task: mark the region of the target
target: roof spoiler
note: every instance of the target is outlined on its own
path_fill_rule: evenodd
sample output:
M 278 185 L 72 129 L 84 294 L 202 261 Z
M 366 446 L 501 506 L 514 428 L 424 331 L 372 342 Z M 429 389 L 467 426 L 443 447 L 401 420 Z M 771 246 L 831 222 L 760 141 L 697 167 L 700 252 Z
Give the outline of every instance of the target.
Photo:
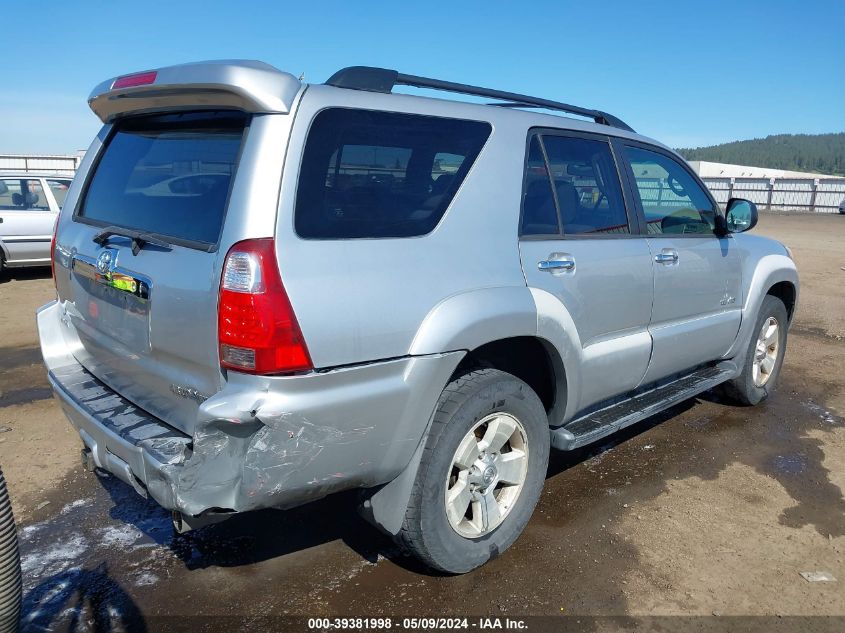
M 135 113 L 204 108 L 234 109 L 255 113 L 289 113 L 302 84 L 297 78 L 262 62 L 247 60 L 222 60 L 191 63 L 165 67 L 110 79 L 99 84 L 89 95 L 88 104 L 97 116 L 106 124 L 121 116 Z

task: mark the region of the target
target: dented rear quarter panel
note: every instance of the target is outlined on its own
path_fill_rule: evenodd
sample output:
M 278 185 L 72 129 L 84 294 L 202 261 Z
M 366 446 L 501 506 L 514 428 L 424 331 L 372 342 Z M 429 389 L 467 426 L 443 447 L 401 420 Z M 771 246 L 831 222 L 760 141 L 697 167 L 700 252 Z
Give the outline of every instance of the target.
M 232 476 L 240 480 L 230 507 L 239 511 L 268 506 L 290 507 L 342 489 L 375 486 L 390 481 L 406 466 L 423 438 L 440 391 L 464 354 L 457 352 L 391 360 L 295 377 L 266 377 L 257 388 L 255 377 L 231 373 L 226 389 L 201 405 L 195 440 L 195 453 L 185 465 L 181 488 L 186 489 L 193 471 L 201 481 L 200 488 L 214 496 L 217 485 L 225 487 Z M 214 482 L 210 473 L 218 473 Z
M 390 481 L 404 469 L 423 440 L 440 391 L 463 356 L 461 352 L 403 358 L 289 377 L 256 377 L 230 371 L 225 388 L 200 404 L 192 435 L 181 434 L 99 381 L 74 358 L 66 333 L 61 303 L 53 302 L 38 310 L 37 321 L 44 359 L 57 399 L 95 457 L 97 465 L 111 471 L 134 486 L 136 482 L 113 464 L 112 455 L 129 465 L 133 474 L 161 506 L 195 517 L 209 510 L 243 511 L 266 507 L 288 508 L 347 488 L 376 486 Z

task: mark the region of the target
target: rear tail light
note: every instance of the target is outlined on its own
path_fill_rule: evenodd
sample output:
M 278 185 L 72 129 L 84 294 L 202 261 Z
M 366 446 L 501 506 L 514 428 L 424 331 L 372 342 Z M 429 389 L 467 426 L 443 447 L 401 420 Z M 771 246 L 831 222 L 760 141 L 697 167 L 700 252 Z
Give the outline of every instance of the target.
M 279 374 L 312 369 L 312 362 L 300 329 L 280 276 L 276 260 L 274 240 L 268 238 L 242 241 L 234 245 L 227 254 L 221 279 L 218 312 L 218 334 L 221 366 L 253 374 Z
M 157 75 L 157 71 L 148 71 L 124 76 L 117 78 L 112 85 L 112 89 L 126 88 L 152 84 L 155 82 Z

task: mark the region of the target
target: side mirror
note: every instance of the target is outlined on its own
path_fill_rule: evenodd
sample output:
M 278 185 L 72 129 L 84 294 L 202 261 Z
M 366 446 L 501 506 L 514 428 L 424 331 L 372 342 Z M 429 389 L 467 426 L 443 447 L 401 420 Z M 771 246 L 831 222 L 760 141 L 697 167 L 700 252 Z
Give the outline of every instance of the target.
M 726 218 L 727 230 L 732 233 L 740 233 L 752 229 L 758 223 L 758 214 L 756 205 L 752 202 L 744 199 L 736 198 L 732 198 L 727 202 L 726 213 Z

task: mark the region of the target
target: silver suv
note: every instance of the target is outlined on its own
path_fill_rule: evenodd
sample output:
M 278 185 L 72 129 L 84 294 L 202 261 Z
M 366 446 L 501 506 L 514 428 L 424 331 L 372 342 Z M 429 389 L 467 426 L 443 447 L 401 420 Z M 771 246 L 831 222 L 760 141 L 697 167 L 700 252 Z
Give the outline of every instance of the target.
M 345 68 L 322 85 L 308 85 L 263 63 L 226 61 L 168 67 L 105 81 L 94 90 L 88 103 L 105 124 L 87 153 L 58 221 L 54 252 L 57 300 L 39 309 L 37 317 L 43 355 L 58 400 L 83 441 L 83 464 L 110 472 L 172 512 L 180 530 L 260 507 L 290 508 L 344 489 L 362 488 L 361 513 L 436 570 L 456 573 L 469 571 L 508 549 L 524 528 L 542 491 L 550 448 L 574 450 L 717 385 L 746 405 L 765 399 L 777 379 L 798 294 L 798 272 L 785 246 L 745 233 L 758 220 L 753 203 L 735 199 L 723 211 L 681 157 L 607 113 L 511 93 L 363 67 Z M 392 93 L 397 84 L 484 97 L 489 105 Z

